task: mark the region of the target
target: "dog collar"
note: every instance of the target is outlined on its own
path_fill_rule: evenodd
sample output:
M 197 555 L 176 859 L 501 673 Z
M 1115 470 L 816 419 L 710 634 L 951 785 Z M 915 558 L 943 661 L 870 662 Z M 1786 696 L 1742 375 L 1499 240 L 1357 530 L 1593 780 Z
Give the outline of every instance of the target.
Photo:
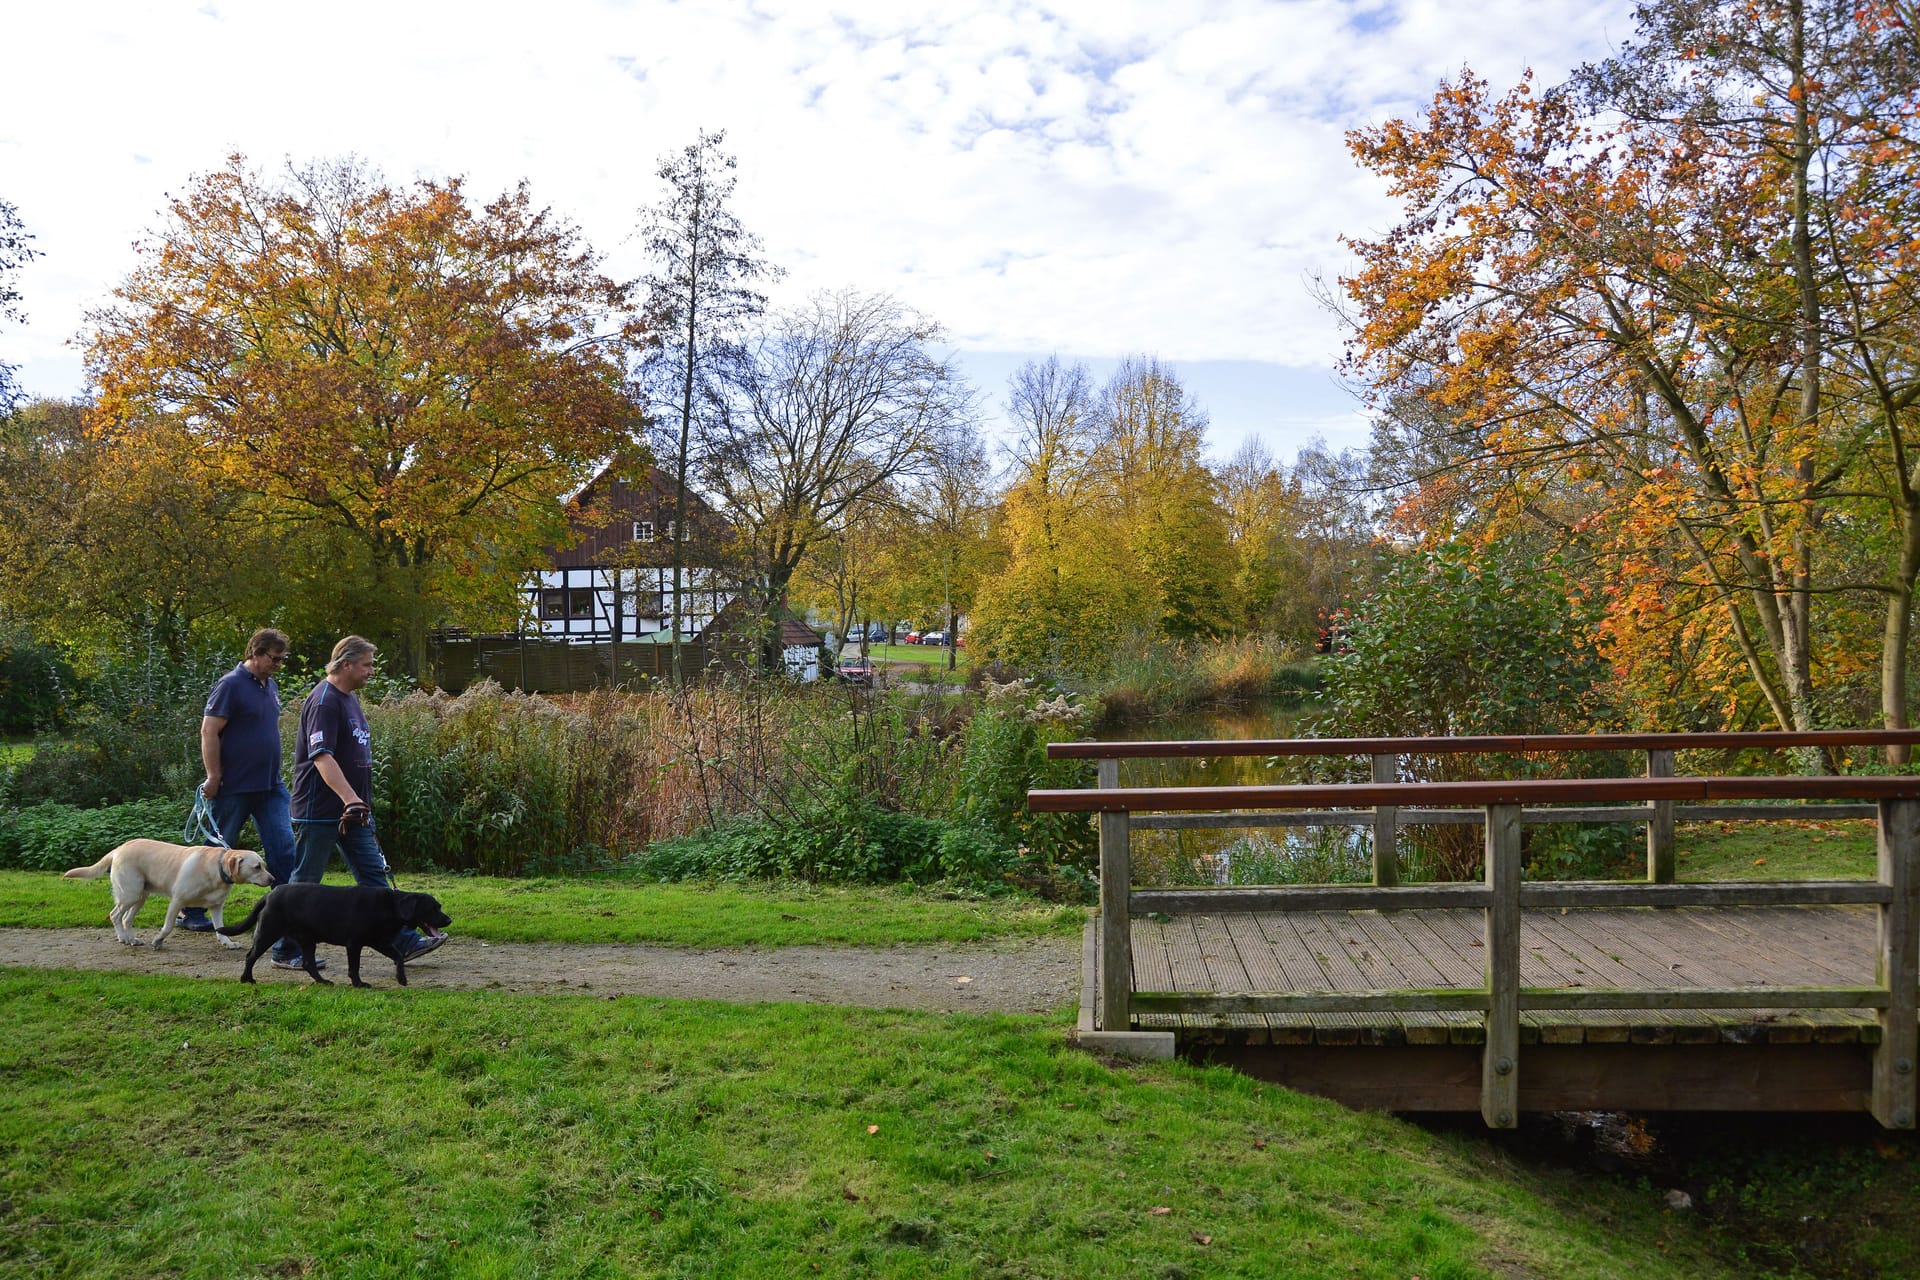
M 226 851 L 222 851 L 221 855 L 217 859 L 217 866 L 222 883 L 230 886 L 235 883 L 228 871 L 225 860 Z

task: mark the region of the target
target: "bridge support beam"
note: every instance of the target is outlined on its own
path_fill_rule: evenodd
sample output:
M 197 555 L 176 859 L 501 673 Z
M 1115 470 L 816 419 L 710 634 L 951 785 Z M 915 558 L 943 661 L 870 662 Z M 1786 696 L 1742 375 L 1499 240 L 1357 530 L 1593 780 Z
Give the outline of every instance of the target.
M 1878 1122 L 1891 1129 L 1916 1128 L 1916 1078 L 1920 1045 L 1917 1016 L 1920 1012 L 1920 870 L 1920 800 L 1894 799 L 1879 801 L 1878 869 L 1880 882 L 1891 890 L 1890 900 L 1878 909 L 1877 981 L 1889 992 L 1889 1003 L 1880 1015 L 1882 1038 L 1874 1052 L 1871 1109 Z
M 1489 1006 L 1485 1024 L 1485 1042 L 1482 1055 L 1481 1112 L 1487 1126 L 1500 1129 L 1516 1128 L 1519 1120 L 1519 1028 L 1521 820 L 1521 807 L 1512 803 L 1485 806 L 1485 870 L 1489 899 L 1485 912 L 1485 964 Z
M 1132 987 L 1130 925 L 1130 814 L 1124 811 L 1099 813 L 1100 905 L 1101 917 L 1099 966 L 1101 1031 L 1124 1032 L 1131 1030 L 1130 1000 Z M 1119 760 L 1104 757 L 1098 761 L 1098 785 L 1105 790 L 1119 787 Z

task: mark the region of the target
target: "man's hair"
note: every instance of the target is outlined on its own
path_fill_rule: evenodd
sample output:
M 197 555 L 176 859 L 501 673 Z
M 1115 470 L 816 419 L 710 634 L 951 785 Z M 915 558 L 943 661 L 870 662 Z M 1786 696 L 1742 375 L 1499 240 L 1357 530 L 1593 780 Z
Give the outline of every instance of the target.
M 285 651 L 290 647 L 289 638 L 282 632 L 273 628 L 262 628 L 253 633 L 248 642 L 246 656 L 251 657 Z
M 350 635 L 343 638 L 335 645 L 326 670 L 330 674 L 347 665 L 377 652 L 377 647 L 370 641 L 357 635 Z

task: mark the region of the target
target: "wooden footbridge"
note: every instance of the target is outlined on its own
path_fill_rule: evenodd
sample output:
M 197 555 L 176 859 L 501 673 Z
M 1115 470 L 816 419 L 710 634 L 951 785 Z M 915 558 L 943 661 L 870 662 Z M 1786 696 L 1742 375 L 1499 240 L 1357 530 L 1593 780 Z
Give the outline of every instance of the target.
M 1920 775 L 1674 777 L 1675 753 L 1767 747 L 1828 751 L 1920 743 L 1920 731 L 1053 744 L 1049 756 L 1099 761 L 1094 789 L 1029 792 L 1032 810 L 1099 814 L 1101 900 L 1087 940 L 1082 1043 L 1155 1056 L 1180 1052 L 1358 1105 L 1405 1111 L 1478 1109 L 1490 1127 L 1515 1127 L 1521 1111 L 1570 1109 L 1870 1111 L 1887 1128 L 1914 1128 L 1920 943 Z M 1130 872 L 1133 830 L 1361 825 L 1373 831 L 1373 885 L 1135 887 Z M 1874 880 L 1674 883 L 1675 821 L 1760 821 L 1807 817 L 1877 819 L 1879 872 Z M 1230 756 L 1367 756 L 1373 781 L 1348 784 L 1232 787 L 1121 787 L 1120 759 Z M 1572 882 L 1522 879 L 1522 826 L 1571 822 L 1646 823 L 1648 868 L 1644 881 Z M 1449 753 L 1645 752 L 1648 776 L 1562 780 L 1397 782 L 1403 760 Z M 1483 882 L 1400 884 L 1397 834 L 1409 825 L 1472 822 L 1485 828 Z

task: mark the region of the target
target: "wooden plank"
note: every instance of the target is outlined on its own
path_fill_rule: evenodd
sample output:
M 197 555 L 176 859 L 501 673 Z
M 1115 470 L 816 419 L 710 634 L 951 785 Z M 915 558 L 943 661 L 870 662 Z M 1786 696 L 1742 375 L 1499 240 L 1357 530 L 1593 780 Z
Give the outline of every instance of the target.
M 1237 940 L 1219 915 L 1195 917 L 1194 925 L 1211 990 L 1217 992 L 1256 992 L 1268 990 L 1254 978 L 1240 952 Z M 1248 1043 L 1266 1042 L 1269 1023 L 1263 1012 L 1246 1012 L 1230 1017 L 1230 1024 L 1244 1032 L 1258 1034 L 1256 1039 L 1250 1033 Z
M 1529 882 L 1521 888 L 1522 906 L 1531 909 L 1618 907 L 1622 908 L 1683 907 L 1754 907 L 1784 905 L 1870 905 L 1886 901 L 1886 887 L 1871 881 L 1835 881 L 1720 882 L 1716 883 L 1652 884 L 1635 881 L 1609 882 Z
M 1335 991 L 1356 993 L 1370 990 L 1374 984 L 1367 973 L 1362 970 L 1345 942 L 1347 915 L 1342 912 L 1309 912 L 1294 914 L 1296 931 L 1322 969 L 1328 986 Z M 1398 1022 L 1375 1017 L 1356 1020 L 1362 1029 L 1361 1040 L 1375 1044 L 1384 1038 L 1379 1028 L 1390 1025 L 1398 1032 Z M 1316 1034 L 1316 1043 L 1339 1043 L 1343 1038 Z
M 1152 991 L 1142 990 L 1133 993 L 1140 1009 L 1213 1019 L 1264 1012 L 1351 1013 L 1374 1015 L 1396 1015 L 1403 1012 L 1464 1011 L 1483 1010 L 1489 1001 L 1484 993 L 1472 991 L 1399 991 L 1287 993 Z M 1375 1016 L 1362 1025 L 1376 1027 L 1391 1025 L 1391 1017 Z M 1341 1042 L 1352 1038 L 1342 1033 Z
M 1545 923 L 1544 932 L 1558 931 L 1584 941 L 1593 967 L 1582 986 L 1594 988 L 1619 988 L 1644 993 L 1666 987 L 1697 985 L 1668 970 L 1663 962 L 1643 954 L 1629 936 L 1624 936 L 1613 924 L 1628 912 L 1571 912 L 1541 913 L 1537 918 Z M 1668 1008 L 1656 1014 L 1643 1005 L 1628 1015 L 1629 1037 L 1634 1043 L 1672 1043 L 1679 1027 L 1691 1027 L 1704 1039 L 1714 1020 L 1698 1010 Z
M 1210 995 L 1210 979 L 1195 930 L 1196 917 L 1175 918 L 1166 930 L 1167 954 L 1173 977 L 1171 990 L 1185 996 Z M 1201 1031 L 1224 1023 L 1216 1016 L 1196 1011 L 1183 1018 L 1182 1025 L 1187 1032 Z
M 1854 1046 L 1539 1046 L 1528 1049 L 1518 1105 L 1527 1112 L 1556 1110 L 1858 1112 L 1866 1110 L 1871 1095 L 1868 1051 Z M 1200 1051 L 1201 1060 L 1229 1065 L 1246 1074 L 1355 1106 L 1401 1111 L 1473 1112 L 1479 1105 L 1477 1051 L 1463 1046 L 1412 1046 L 1391 1050 L 1298 1048 L 1281 1051 L 1227 1045 Z
M 1445 885 L 1382 887 L 1367 885 L 1322 885 L 1135 890 L 1130 897 L 1130 910 L 1136 916 L 1156 912 L 1171 915 L 1198 913 L 1391 909 L 1412 909 L 1420 907 L 1478 907 L 1485 903 L 1485 889 L 1479 885 Z
M 1483 978 L 1481 957 L 1484 947 L 1471 945 L 1479 939 L 1469 937 L 1465 925 L 1454 926 L 1467 912 L 1427 910 L 1390 913 L 1375 917 L 1384 925 L 1396 929 L 1421 956 L 1442 975 L 1442 985 L 1464 989 L 1480 989 Z M 1482 1018 L 1471 1014 L 1441 1014 L 1448 1030 L 1447 1043 L 1479 1043 L 1483 1038 Z
M 1374 810 L 1349 808 L 1295 810 L 1280 812 L 1201 812 L 1170 814 L 1135 814 L 1130 820 L 1135 830 L 1247 829 L 1328 826 L 1369 826 L 1374 820 Z M 1729 803 L 1686 805 L 1667 801 L 1677 822 L 1813 820 L 1834 821 L 1875 817 L 1877 810 L 1873 803 L 1795 804 L 1791 803 L 1745 804 Z M 1654 805 L 1619 805 L 1615 806 L 1545 806 L 1524 808 L 1521 821 L 1528 826 L 1586 823 L 1646 823 L 1655 815 Z M 1482 818 L 1478 810 L 1453 810 L 1414 806 L 1398 808 L 1396 830 L 1415 825 L 1480 825 Z
M 1405 913 L 1353 912 L 1349 917 L 1396 976 L 1398 986 L 1404 989 L 1437 989 L 1468 985 L 1454 983 L 1421 953 L 1418 947 L 1399 930 L 1398 923 Z M 1407 1012 L 1400 1019 L 1406 1040 L 1411 1044 L 1447 1044 L 1450 1019 L 1472 1019 L 1472 1013 Z
M 1775 952 L 1743 962 L 1726 955 L 1716 943 L 1719 937 L 1700 923 L 1713 912 L 1708 908 L 1676 911 L 1641 911 L 1632 913 L 1631 929 L 1643 941 L 1643 949 L 1677 973 L 1684 973 L 1704 986 L 1756 986 L 1768 988 L 1828 986 L 1865 987 L 1866 974 L 1827 980 Z M 1802 1009 L 1796 1016 L 1813 1024 L 1813 1037 L 1827 1043 L 1856 1041 L 1869 1016 L 1858 1012 L 1835 1009 Z M 1746 1027 L 1757 1027 L 1764 1020 L 1776 1020 L 1780 1006 L 1770 994 L 1757 1004 L 1746 1006 Z M 1724 1028 L 1727 1014 L 1722 1012 L 1714 1020 Z M 1752 1039 L 1750 1031 L 1740 1038 Z
M 1520 937 L 1521 824 L 1517 805 L 1488 804 L 1485 813 L 1485 874 L 1490 900 L 1485 910 L 1486 987 L 1489 999 L 1483 1053 L 1481 1115 L 1490 1128 L 1505 1129 L 1518 1127 Z
M 1523 977 L 1531 981 L 1534 971 L 1542 974 L 1537 985 L 1547 985 L 1549 972 L 1560 987 L 1598 986 L 1603 980 L 1604 968 L 1594 960 L 1597 953 L 1581 938 L 1555 926 L 1559 913 L 1527 911 L 1522 918 Z M 1615 1011 L 1581 1011 L 1564 1013 L 1542 1013 L 1535 1015 L 1543 1029 L 1549 1026 L 1558 1027 L 1551 1040 L 1562 1043 L 1574 1040 L 1571 1032 L 1566 1029 L 1567 1019 L 1575 1020 L 1581 1029 L 1579 1042 L 1602 1043 L 1627 1043 L 1632 1023 L 1628 1015 Z
M 1253 990 L 1279 992 L 1289 990 L 1291 981 L 1255 917 L 1246 913 L 1233 913 L 1220 916 L 1222 926 L 1233 939 Z M 1279 1012 L 1266 1016 L 1269 1043 L 1280 1044 L 1311 1044 L 1313 1020 L 1310 1014 Z
M 1175 926 L 1171 923 L 1142 918 L 1133 923 L 1130 956 L 1134 984 L 1143 989 L 1173 990 L 1174 980 L 1168 957 L 1167 931 Z M 1178 1017 L 1154 1014 L 1151 1018 L 1138 1020 L 1143 1028 L 1172 1029 L 1181 1025 Z
M 1396 807 L 1539 806 L 1561 802 L 1759 800 L 1871 800 L 1920 798 L 1920 775 L 1802 775 L 1787 777 L 1768 776 L 1582 779 L 1536 779 L 1403 783 L 1303 784 L 1268 786 L 1107 788 L 1028 791 L 1028 807 L 1035 812 L 1194 812 L 1239 809 L 1293 810 L 1320 807 L 1392 805 Z
M 1890 901 L 1877 911 L 1876 980 L 1890 991 L 1890 1000 L 1880 1017 L 1882 1040 L 1873 1053 L 1872 1112 L 1884 1127 L 1902 1129 L 1916 1127 L 1916 1058 L 1920 1056 L 1920 905 L 1920 801 L 1883 801 L 1880 812 L 1877 865 L 1880 882 L 1890 889 Z
M 1315 947 L 1301 931 L 1302 917 L 1277 912 L 1260 913 L 1253 917 L 1268 943 L 1270 954 L 1286 975 L 1287 989 L 1298 992 L 1335 990 L 1315 952 Z M 1355 1041 L 1364 1020 L 1352 1013 L 1325 1013 L 1315 1015 L 1310 1022 L 1316 1038 L 1337 1031 L 1349 1032 Z

